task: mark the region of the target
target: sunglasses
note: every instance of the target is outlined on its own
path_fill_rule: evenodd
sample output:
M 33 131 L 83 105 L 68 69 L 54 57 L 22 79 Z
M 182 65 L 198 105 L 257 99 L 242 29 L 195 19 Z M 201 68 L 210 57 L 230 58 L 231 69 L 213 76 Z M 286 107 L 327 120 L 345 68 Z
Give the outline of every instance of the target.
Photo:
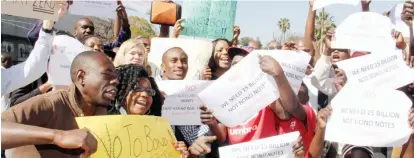
M 268 50 L 276 50 L 274 49 L 279 50 L 283 47 L 282 46 L 278 46 L 274 47 L 275 46 L 271 46 L 266 49 Z
M 150 88 L 149 89 L 145 89 L 138 87 L 137 87 L 133 89 L 133 91 L 138 92 L 146 92 L 148 95 L 153 97 L 154 95 L 155 97 L 156 91 Z

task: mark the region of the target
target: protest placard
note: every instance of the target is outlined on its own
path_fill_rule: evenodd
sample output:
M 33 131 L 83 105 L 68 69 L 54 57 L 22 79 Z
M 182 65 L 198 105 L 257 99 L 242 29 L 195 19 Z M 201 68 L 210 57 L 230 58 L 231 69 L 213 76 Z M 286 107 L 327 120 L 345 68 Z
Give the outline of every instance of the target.
M 151 53 L 148 54 L 148 63 L 151 67 L 152 73 L 152 77 L 157 78 L 162 75 L 161 71 L 162 57 L 165 52 L 166 51 L 171 48 L 176 47 L 182 48 L 188 56 L 188 70 L 185 80 L 199 80 L 201 71 L 206 67 L 211 56 L 212 50 L 212 43 L 207 41 L 202 40 L 184 39 L 162 38 L 153 38 L 151 41 Z
M 63 35 L 58 36 L 54 37 L 52 45 L 52 52 L 50 58 L 48 69 L 48 79 L 52 85 L 57 86 L 68 86 L 72 84 L 70 73 L 70 69 L 73 59 L 80 53 L 87 50 L 79 41 L 71 37 Z
M 253 51 L 236 65 L 234 66 L 209 86 L 201 92 L 198 95 L 207 108 L 213 110 L 213 115 L 222 123 L 228 127 L 234 127 L 244 122 L 265 107 L 274 101 L 279 98 L 279 91 L 274 85 L 274 79 L 269 75 L 261 71 L 259 63 L 258 52 Z
M 2 1 L 1 4 L 1 13 L 11 15 L 25 17 L 37 19 L 47 20 L 51 20 L 56 21 L 59 17 L 58 13 L 59 5 L 60 1 L 45 1 L 25 0 L 21 0 L 17 1 Z
M 302 51 L 297 52 L 288 50 L 271 50 L 273 51 L 265 50 L 258 50 L 257 52 L 262 55 L 268 55 L 272 57 L 278 61 L 282 68 L 284 72 L 286 77 L 295 93 L 296 94 L 298 93 L 304 77 L 305 77 L 308 64 L 311 58 L 309 54 Z
M 293 158 L 294 156 L 293 149 L 293 145 L 296 143 L 299 136 L 299 132 L 295 131 L 290 133 L 277 136 L 270 137 L 252 141 L 224 147 L 219 148 L 220 157 L 231 158 L 275 158 L 273 157 L 282 158 Z
M 335 30 L 335 37 L 332 43 L 332 48 L 345 49 L 350 49 L 360 51 L 367 51 L 371 52 L 379 50 L 390 50 L 396 47 L 395 41 L 392 36 L 392 26 L 391 22 L 389 18 L 380 14 L 372 12 L 360 12 L 351 15 L 346 18 Z
M 168 123 L 167 119 L 159 117 L 151 116 L 127 115 L 113 115 L 109 116 L 77 117 L 76 119 L 79 128 L 88 128 L 98 141 L 98 145 L 97 152 L 90 157 L 93 158 L 133 158 L 138 157 L 155 158 L 166 157 L 176 158 L 180 157 L 180 153 L 175 148 L 173 144 L 176 140 L 170 125 Z
M 328 6 L 334 4 L 344 4 L 356 6 L 360 3 L 360 0 L 315 0 L 313 6 L 313 10 L 317 10 Z
M 411 100 L 402 92 L 390 89 L 375 90 L 371 90 L 366 87 L 353 85 L 345 85 L 338 95 L 333 99 L 331 103 L 333 111 L 328 121 L 326 131 L 325 140 L 347 144 L 362 146 L 385 147 L 389 147 L 400 146 L 407 142 L 410 136 L 410 128 L 408 122 L 408 111 L 412 104 Z
M 237 1 L 223 1 L 207 0 L 203 1 L 193 0 L 187 0 L 189 1 L 184 1 L 182 19 L 186 19 L 182 22 L 185 29 L 180 33 L 183 35 L 199 37 L 203 37 L 211 39 L 224 38 L 231 40 L 233 36 L 233 26 L 235 22 L 235 18 L 237 6 Z
M 200 99 L 198 98 L 197 94 L 211 83 L 211 81 L 195 80 L 196 81 L 176 80 L 167 80 L 156 83 L 158 84 L 160 90 L 166 92 L 166 98 L 162 107 L 162 117 L 166 117 L 171 125 L 202 125 L 200 117 L 200 106 L 202 103 Z
M 114 19 L 116 17 L 116 13 L 117 1 L 113 0 L 99 1 L 93 0 L 90 0 L 86 1 L 73 1 L 69 8 L 69 13 L 74 15 L 91 16 L 106 18 Z
M 302 80 L 305 75 L 306 69 L 310 56 L 306 53 L 302 52 L 274 50 L 273 51 L 265 50 L 257 50 L 252 52 L 237 64 L 230 69 L 217 80 L 201 92 L 199 93 L 199 97 L 206 106 L 214 111 L 213 114 L 219 121 L 229 127 L 234 127 L 244 122 L 268 105 L 279 98 L 279 91 L 273 77 L 261 71 L 259 63 L 259 54 L 264 55 L 269 55 L 275 58 L 281 64 L 282 68 L 285 72 L 286 76 L 294 91 L 298 92 Z M 222 96 L 218 98 L 215 96 Z
M 414 70 L 408 67 L 402 58 L 402 54 L 401 50 L 384 50 L 380 52 L 373 52 L 372 51 L 373 55 L 367 55 L 356 58 L 346 60 L 336 63 L 339 68 L 343 69 L 347 77 L 347 84 L 354 84 L 361 85 L 363 84 L 372 88 L 385 88 L 396 89 L 406 85 L 414 81 Z

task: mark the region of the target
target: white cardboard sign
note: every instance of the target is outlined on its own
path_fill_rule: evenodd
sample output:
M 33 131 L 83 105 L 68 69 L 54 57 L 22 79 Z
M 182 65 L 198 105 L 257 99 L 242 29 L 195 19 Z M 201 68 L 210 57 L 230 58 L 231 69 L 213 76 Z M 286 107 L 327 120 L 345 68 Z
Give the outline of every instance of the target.
M 412 104 L 411 100 L 402 92 L 390 89 L 385 89 L 372 91 L 368 91 L 360 86 L 350 85 L 346 85 L 331 102 L 333 112 L 328 121 L 325 138 L 326 140 L 336 142 L 361 146 L 388 147 L 400 146 L 407 142 L 410 136 L 410 128 L 407 122 L 408 120 L 408 112 Z
M 252 141 L 224 147 L 219 148 L 220 157 L 231 158 L 258 158 L 256 157 L 265 158 L 275 158 L 273 157 L 282 158 L 293 158 L 294 156 L 293 149 L 293 145 L 296 143 L 299 136 L 299 132 L 295 131 L 297 132 L 293 132 L 277 136 L 270 137 Z
M 335 30 L 335 37 L 332 43 L 332 48 L 349 49 L 360 51 L 367 51 L 371 52 L 381 50 L 390 50 L 395 48 L 395 41 L 391 34 L 392 29 L 392 25 L 390 19 L 380 14 L 372 12 L 358 12 L 360 13 L 355 13 L 347 17 Z
M 334 4 L 343 4 L 357 6 L 360 2 L 360 0 L 315 0 L 313 6 L 313 10 L 317 10 L 328 6 Z
M 273 51 L 265 50 L 259 50 L 258 53 L 262 55 L 268 55 L 272 57 L 278 61 L 280 65 L 281 65 L 286 77 L 295 93 L 296 94 L 298 93 L 302 82 L 304 77 L 305 77 L 308 64 L 311 58 L 309 54 L 302 51 L 297 52 L 288 50 L 271 50 Z
M 212 50 L 212 43 L 208 41 L 203 40 L 185 39 L 163 38 L 153 38 L 151 41 L 151 51 L 148 55 L 148 63 L 151 67 L 152 73 L 152 77 L 157 78 L 162 74 L 161 72 L 162 56 L 167 50 L 173 47 L 178 47 L 182 48 L 188 57 L 188 71 L 185 80 L 197 80 L 200 78 L 200 74 L 205 67 L 206 67 L 211 56 Z
M 162 117 L 166 117 L 171 125 L 202 125 L 200 117 L 200 106 L 202 103 L 197 94 L 211 83 L 211 81 L 196 80 L 192 81 L 184 80 L 168 80 L 162 81 L 157 82 L 160 90 L 166 92 L 166 98 L 162 107 Z
M 385 51 L 380 52 L 373 52 L 373 54 L 350 59 L 346 60 L 336 63 L 339 68 L 343 69 L 348 79 L 347 84 L 355 84 L 359 85 L 363 84 L 372 88 L 383 88 L 396 89 L 406 85 L 414 81 L 414 69 L 409 68 L 406 64 L 402 58 L 402 54 L 401 50 L 395 50 Z
M 299 90 L 300 86 L 295 86 L 300 82 L 304 75 L 306 69 L 303 65 L 307 66 L 310 56 L 303 52 L 303 54 L 291 51 L 253 51 L 236 65 L 234 66 L 208 87 L 198 94 L 203 103 L 210 109 L 214 111 L 213 113 L 215 117 L 228 127 L 234 127 L 244 122 L 268 105 L 279 98 L 279 91 L 273 78 L 273 77 L 261 71 L 259 63 L 259 54 L 274 56 L 279 63 L 282 63 L 285 74 L 290 73 L 292 77 L 288 77 L 289 82 L 294 84 L 293 88 L 296 93 Z
M 113 0 L 107 0 L 103 1 L 91 0 L 93 1 L 87 0 L 89 1 L 74 1 L 72 2 L 74 3 L 69 6 L 69 13 L 74 15 L 91 16 L 107 18 L 113 19 L 116 17 L 116 13 L 117 1 Z
M 48 73 L 49 81 L 55 86 L 68 86 L 72 84 L 70 73 L 70 69 L 73 59 L 80 53 L 87 50 L 78 40 L 64 35 L 60 35 L 55 37 L 54 37 L 52 46 L 52 53 L 50 57 Z
M 1 1 L 1 13 L 11 15 L 25 17 L 37 19 L 47 20 L 51 20 L 56 21 L 59 17 L 58 13 L 59 5 L 60 1 L 39 1 L 31 0 L 33 1 L 25 0 L 14 1 L 8 0 L 10 1 L 3 1 L 5 0 Z

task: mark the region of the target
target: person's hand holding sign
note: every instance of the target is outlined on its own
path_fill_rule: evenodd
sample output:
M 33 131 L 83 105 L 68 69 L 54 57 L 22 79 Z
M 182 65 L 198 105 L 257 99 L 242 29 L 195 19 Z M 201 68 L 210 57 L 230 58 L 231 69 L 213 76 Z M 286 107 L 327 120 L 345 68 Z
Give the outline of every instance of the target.
M 295 156 L 295 158 L 303 158 L 305 154 L 305 151 L 301 135 L 297 140 L 297 142 L 293 147 L 293 152 Z
M 216 136 L 203 136 L 198 138 L 194 141 L 194 142 L 189 148 L 189 150 L 191 155 L 198 156 L 207 154 L 211 152 L 211 148 L 205 143 L 210 143 L 214 142 L 217 138 Z
M 320 130 L 325 130 L 326 128 L 327 122 L 332 113 L 332 108 L 329 104 L 327 107 L 323 109 L 318 112 L 317 121 L 317 128 Z
M 347 80 L 345 72 L 343 70 L 339 68 L 335 68 L 335 78 L 334 83 L 336 88 L 338 92 L 343 88 Z
M 201 105 L 200 107 L 201 113 L 200 118 L 201 116 L 201 122 L 206 125 L 215 125 L 217 124 L 217 120 L 216 119 L 213 115 L 213 111 L 209 110 L 205 105 Z
M 278 62 L 272 57 L 267 55 L 261 56 L 260 54 L 259 58 L 259 62 L 261 70 L 266 73 L 270 75 L 276 77 L 274 76 L 279 76 L 283 75 L 284 77 L 284 73 L 282 68 Z
M 412 69 L 414 66 L 414 47 L 413 30 L 413 26 L 412 22 L 414 14 L 414 1 L 412 0 L 411 1 L 407 1 L 404 3 L 403 10 L 401 14 L 401 20 L 402 20 L 408 25 L 410 32 L 410 52 L 407 54 L 405 54 L 405 60 L 408 66 L 410 66 Z
M 234 27 L 233 25 L 233 39 L 238 39 L 238 38 L 240 34 L 240 27 L 235 25 Z
M 54 137 L 53 143 L 58 146 L 62 148 L 69 149 L 76 149 L 80 148 L 84 150 L 84 151 L 81 156 L 81 157 L 85 158 L 96 152 L 97 148 L 97 141 L 94 136 L 90 133 L 88 129 L 75 129 L 77 130 L 63 131 L 57 131 Z
M 180 20 L 177 20 L 174 26 L 174 32 L 173 34 L 174 38 L 178 38 L 180 33 L 184 28 L 181 23 L 182 23 L 183 19 L 178 19 Z

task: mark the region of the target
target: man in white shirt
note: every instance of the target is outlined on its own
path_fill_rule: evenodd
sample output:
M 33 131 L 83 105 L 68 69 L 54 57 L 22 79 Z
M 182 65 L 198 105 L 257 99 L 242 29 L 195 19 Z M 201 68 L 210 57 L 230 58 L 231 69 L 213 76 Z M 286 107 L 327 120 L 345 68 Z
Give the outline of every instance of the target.
M 7 94 L 19 88 L 29 84 L 39 78 L 46 72 L 48 59 L 50 56 L 52 44 L 53 34 L 52 36 L 53 21 L 44 20 L 42 29 L 39 34 L 39 38 L 29 56 L 25 62 L 15 65 L 7 69 L 1 66 L 1 89 L 2 103 L 1 108 L 2 112 L 9 108 L 9 104 L 6 103 L 8 99 Z

